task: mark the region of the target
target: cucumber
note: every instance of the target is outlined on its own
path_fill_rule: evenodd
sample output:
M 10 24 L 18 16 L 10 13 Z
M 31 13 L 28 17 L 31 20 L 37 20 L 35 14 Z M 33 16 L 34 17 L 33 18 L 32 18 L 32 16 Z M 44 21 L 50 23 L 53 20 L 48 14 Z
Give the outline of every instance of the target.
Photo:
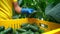
M 28 31 L 30 28 L 30 24 L 25 25 L 27 26 L 21 27 L 24 29 Z
M 21 32 L 19 33 L 26 32 L 26 30 L 24 29 L 16 29 L 16 31 Z
M 34 34 L 41 34 L 39 32 L 35 32 Z
M 27 31 L 20 34 L 34 34 L 34 32 L 33 32 L 31 30 Z
M 31 30 L 31 28 L 28 32 L 28 34 L 34 34 L 33 30 L 32 32 Z
M 2 32 L 5 34 L 11 33 L 10 34 L 14 31 L 13 30 L 12 28 L 9 28 L 5 30 Z
M 29 24 L 25 23 L 27 24 L 22 24 L 21 27 L 27 26 Z
M 23 34 L 28 34 L 28 32 L 22 32 L 24 33 L 20 33 Z
M 19 34 L 20 33 L 16 31 L 15 34 Z
M 0 32 L 6 29 L 5 28 L 4 26 L 3 26 L 0 27 Z
M 39 33 L 43 33 L 45 31 L 40 29 L 39 28 Z
M 38 31 L 40 29 L 38 27 L 30 25 L 30 29 L 34 32 Z
M 0 32 L 0 34 L 4 34 L 4 32 Z

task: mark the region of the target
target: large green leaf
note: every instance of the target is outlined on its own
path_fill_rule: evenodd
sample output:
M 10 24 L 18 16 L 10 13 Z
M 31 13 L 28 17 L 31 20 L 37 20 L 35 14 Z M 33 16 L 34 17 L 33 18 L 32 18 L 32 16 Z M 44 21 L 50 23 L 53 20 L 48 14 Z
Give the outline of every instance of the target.
M 51 6 L 47 8 L 45 12 L 47 16 L 48 15 L 49 16 L 51 21 L 60 22 L 60 3 L 59 3 L 55 5 L 54 4 L 50 5 Z M 53 6 L 52 7 L 52 5 L 53 5 Z

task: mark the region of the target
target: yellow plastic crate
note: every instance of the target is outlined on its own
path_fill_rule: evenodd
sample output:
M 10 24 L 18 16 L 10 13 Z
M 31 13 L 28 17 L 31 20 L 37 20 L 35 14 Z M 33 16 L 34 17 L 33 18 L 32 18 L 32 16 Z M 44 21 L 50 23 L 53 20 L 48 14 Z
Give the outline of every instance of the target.
M 60 28 L 57 29 L 44 33 L 41 34 L 60 34 Z
M 55 23 L 46 21 L 40 20 L 33 18 L 20 18 L 22 19 L 17 19 L 5 20 L 0 20 L 0 26 L 5 26 L 5 28 L 12 27 L 13 29 L 20 28 L 21 24 L 28 23 L 36 23 L 38 25 L 40 25 L 38 26 L 46 32 L 49 31 L 59 28 L 60 28 L 60 24 Z M 41 27 L 41 24 L 47 25 L 47 28 L 46 28 L 42 25 Z

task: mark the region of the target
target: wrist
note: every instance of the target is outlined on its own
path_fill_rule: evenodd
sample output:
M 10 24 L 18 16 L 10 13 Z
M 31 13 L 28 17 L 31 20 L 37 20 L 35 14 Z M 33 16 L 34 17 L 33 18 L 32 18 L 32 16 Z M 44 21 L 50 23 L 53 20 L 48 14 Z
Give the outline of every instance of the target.
M 26 13 L 29 12 L 25 9 L 27 8 L 21 8 L 21 13 Z

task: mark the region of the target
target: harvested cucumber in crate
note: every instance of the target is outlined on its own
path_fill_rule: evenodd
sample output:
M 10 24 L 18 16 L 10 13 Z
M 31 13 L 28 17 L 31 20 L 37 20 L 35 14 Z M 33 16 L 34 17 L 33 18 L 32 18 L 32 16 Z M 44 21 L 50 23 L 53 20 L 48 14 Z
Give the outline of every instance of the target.
M 26 24 L 22 24 L 21 27 L 21 28 L 14 30 L 13 28 L 9 28 L 5 29 L 5 27 L 1 26 L 0 29 L 0 34 L 40 34 L 44 32 L 44 30 L 41 30 L 37 24 L 33 24 L 25 23 Z

